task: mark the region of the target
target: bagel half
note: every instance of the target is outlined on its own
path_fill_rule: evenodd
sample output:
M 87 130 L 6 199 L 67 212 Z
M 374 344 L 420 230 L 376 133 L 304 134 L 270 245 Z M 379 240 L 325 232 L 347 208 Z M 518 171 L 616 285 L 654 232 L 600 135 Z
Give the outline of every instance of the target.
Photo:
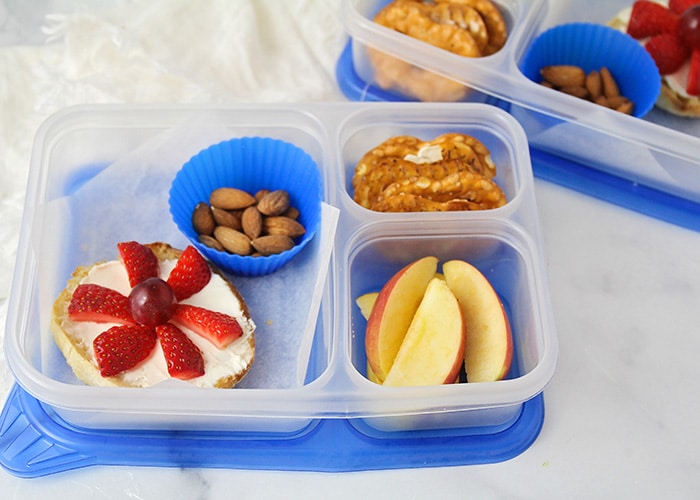
M 131 369 L 112 377 L 103 377 L 100 373 L 93 351 L 92 342 L 97 335 L 115 325 L 110 323 L 97 323 L 86 321 L 74 321 L 69 317 L 68 308 L 75 290 L 82 283 L 94 283 L 114 289 L 128 296 L 130 290 L 126 270 L 119 260 L 98 262 L 88 266 L 78 266 L 53 305 L 50 326 L 54 340 L 77 377 L 89 386 L 148 387 L 169 379 L 166 363 L 159 342 L 144 362 Z M 249 371 L 255 355 L 255 326 L 246 303 L 239 291 L 216 267 L 209 263 L 212 274 L 209 284 L 201 291 L 182 301 L 191 304 L 225 313 L 236 318 L 244 334 L 222 350 L 183 326 L 178 325 L 201 351 L 204 359 L 205 375 L 185 381 L 201 388 L 230 388 L 236 385 Z M 182 251 L 162 242 L 156 242 L 145 245 L 153 251 L 159 262 L 161 278 L 166 279 Z

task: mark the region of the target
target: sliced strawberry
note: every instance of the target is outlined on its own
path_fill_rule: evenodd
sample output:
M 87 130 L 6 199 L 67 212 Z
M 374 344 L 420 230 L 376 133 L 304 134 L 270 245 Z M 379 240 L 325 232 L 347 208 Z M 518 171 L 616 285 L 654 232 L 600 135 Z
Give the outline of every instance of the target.
M 700 96 L 700 49 L 694 49 L 691 56 L 689 69 L 687 86 L 686 90 L 689 95 Z
M 646 0 L 638 0 L 633 5 L 627 28 L 627 33 L 635 39 L 640 39 L 649 37 L 663 33 L 676 33 L 680 18 L 678 14 L 676 14 L 665 7 L 655 2 Z
M 155 330 L 160 342 L 167 364 L 168 372 L 171 377 L 177 378 L 183 380 L 187 380 L 204 375 L 204 361 L 200 350 L 184 332 L 174 325 L 170 323 L 165 323 L 156 327 Z
M 135 367 L 148 358 L 155 346 L 158 338 L 153 328 L 136 325 L 130 326 L 115 326 L 97 336 L 93 342 L 94 353 L 102 376 L 109 377 L 117 375 Z
M 74 291 L 68 307 L 68 316 L 75 321 L 87 321 L 100 323 L 111 322 L 126 325 L 135 323 L 130 311 L 129 298 L 112 289 L 95 284 L 80 284 Z
M 178 304 L 174 314 L 171 319 L 178 322 L 209 341 L 220 349 L 224 348 L 232 342 L 240 337 L 243 333 L 240 325 L 234 317 L 221 313 L 195 306 L 183 304 Z
M 159 273 L 158 259 L 150 248 L 135 241 L 121 242 L 116 245 L 121 259 L 126 268 L 129 280 L 130 286 L 134 287 L 146 279 L 154 277 L 158 277 Z
M 686 10 L 692 6 L 700 4 L 700 0 L 670 0 L 668 6 L 669 10 L 678 15 L 681 15 Z
M 178 301 L 183 300 L 193 295 L 203 289 L 207 284 L 211 277 L 211 271 L 209 266 L 205 259 L 191 244 L 182 253 L 173 269 L 168 277 L 167 282 L 173 290 Z
M 682 42 L 676 34 L 665 33 L 663 34 L 654 36 L 649 39 L 645 45 L 646 49 L 654 60 L 659 70 L 660 74 L 664 75 L 674 73 L 683 65 L 689 54 L 689 50 Z

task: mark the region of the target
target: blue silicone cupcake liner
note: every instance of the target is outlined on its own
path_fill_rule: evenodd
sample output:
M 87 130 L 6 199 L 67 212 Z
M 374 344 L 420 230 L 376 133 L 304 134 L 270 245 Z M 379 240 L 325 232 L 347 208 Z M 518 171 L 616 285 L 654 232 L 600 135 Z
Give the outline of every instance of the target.
M 586 73 L 606 67 L 610 70 L 618 85 L 622 94 L 635 103 L 634 116 L 642 117 L 650 111 L 657 99 L 661 86 L 661 78 L 655 63 L 649 54 L 640 43 L 628 35 L 610 27 L 588 23 L 570 23 L 556 26 L 540 34 L 531 45 L 522 60 L 520 69 L 527 78 L 536 82 L 541 81 L 540 69 L 549 65 L 575 65 L 581 67 Z
M 171 215 L 176 225 L 200 252 L 225 272 L 245 276 L 262 276 L 278 270 L 295 257 L 314 236 L 319 229 L 321 216 L 322 186 L 320 172 L 315 162 L 306 152 L 294 145 L 278 139 L 262 137 L 243 137 L 220 142 L 201 151 L 184 164 L 173 180 L 169 195 L 169 203 Z M 260 257 L 242 256 L 216 250 L 201 243 L 192 225 L 192 213 L 198 202 L 208 202 L 210 193 L 218 187 L 234 187 L 253 194 L 262 189 L 274 190 L 283 189 L 289 193 L 291 205 L 297 208 L 300 214 L 299 221 L 305 228 L 305 234 L 296 240 L 293 248 L 279 254 Z

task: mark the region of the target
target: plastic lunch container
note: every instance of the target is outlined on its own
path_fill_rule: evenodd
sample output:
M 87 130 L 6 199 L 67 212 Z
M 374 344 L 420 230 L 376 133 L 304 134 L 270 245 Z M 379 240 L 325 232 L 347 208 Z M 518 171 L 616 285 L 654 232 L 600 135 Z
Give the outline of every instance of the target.
M 69 108 L 50 117 L 39 130 L 34 145 L 18 258 L 9 302 L 5 347 L 8 363 L 19 385 L 57 417 L 72 425 L 92 429 L 197 429 L 299 435 L 316 419 L 346 419 L 364 434 L 420 429 L 476 429 L 506 427 L 517 418 L 525 403 L 541 394 L 554 372 L 558 353 L 526 137 L 518 123 L 506 113 L 485 104 L 329 103 L 325 104 L 240 105 L 223 108 L 94 105 Z M 232 277 L 248 303 L 258 327 L 256 362 L 240 386 L 231 390 L 202 390 L 174 380 L 146 389 L 91 387 L 78 382 L 53 342 L 49 327 L 50 307 L 76 265 L 115 258 L 118 240 L 167 241 L 176 246 L 187 243 L 168 215 L 167 196 L 169 185 L 180 166 L 198 151 L 227 137 L 268 136 L 287 141 L 306 151 L 319 166 L 324 186 L 324 212 L 318 236 L 291 262 L 277 273 L 255 278 Z M 427 254 L 469 260 L 484 272 L 500 296 L 510 317 L 514 339 L 514 364 L 506 380 L 492 383 L 466 383 L 432 387 L 386 388 L 370 382 L 365 375 L 364 322 L 354 301 L 359 294 L 378 289 L 391 274 L 411 261 Z M 509 202 L 496 210 L 473 212 L 391 214 L 370 212 L 352 200 L 351 179 L 356 161 L 368 150 L 391 136 L 409 134 L 428 139 L 449 131 L 469 133 L 484 142 L 498 167 L 497 180 Z
M 573 22 L 606 24 L 622 9 L 631 6 L 633 0 L 564 0 L 547 2 L 543 0 L 495 0 L 507 23 L 509 36 L 505 46 L 493 55 L 481 58 L 465 58 L 434 47 L 379 25 L 371 20 L 388 0 L 342 0 L 342 15 L 350 41 L 346 50 L 350 52 L 351 69 L 367 87 L 358 91 L 361 95 L 376 83 L 367 50 L 372 48 L 435 74 L 448 77 L 473 89 L 463 99 L 474 102 L 497 102 L 514 116 L 525 129 L 530 145 L 537 149 L 694 202 L 700 201 L 700 120 L 677 117 L 655 108 L 642 119 L 615 112 L 544 88 L 524 76 L 520 68 L 527 49 L 538 34 L 555 25 Z M 413 98 L 394 93 L 392 100 Z

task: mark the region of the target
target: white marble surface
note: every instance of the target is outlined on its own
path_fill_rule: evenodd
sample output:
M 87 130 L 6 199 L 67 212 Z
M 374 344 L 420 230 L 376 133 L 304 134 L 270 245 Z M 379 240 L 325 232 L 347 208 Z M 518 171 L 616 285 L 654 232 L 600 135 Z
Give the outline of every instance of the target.
M 346 473 L 312 473 L 135 467 L 93 467 L 36 479 L 19 479 L 0 469 L 0 489 L 3 499 L 46 498 L 128 498 L 151 499 L 188 498 L 351 498 L 696 498 L 700 487 L 699 379 L 700 326 L 700 234 L 622 209 L 538 180 L 536 188 L 545 241 L 552 299 L 559 335 L 560 358 L 557 373 L 545 392 L 546 417 L 541 434 L 529 449 L 510 461 L 489 465 Z M 185 2 L 118 1 L 117 13 L 107 8 L 90 17 L 71 16 L 71 23 L 89 22 L 90 36 L 81 41 L 96 49 L 91 55 L 108 55 L 115 66 L 131 61 L 143 79 L 135 86 L 124 78 L 115 86 L 112 71 L 97 59 L 74 59 L 66 38 L 49 41 L 37 28 L 47 20 L 41 14 L 16 18 L 19 2 L 0 1 L 0 126 L 0 321 L 5 322 L 10 276 L 16 250 L 26 171 L 34 130 L 45 117 L 63 105 L 81 102 L 157 101 L 174 94 L 177 101 L 210 102 L 342 99 L 333 85 L 333 64 L 343 42 L 334 2 L 287 1 L 290 11 L 281 17 L 278 2 L 237 2 L 235 13 L 223 3 L 209 3 L 250 38 L 240 39 L 232 32 L 223 38 L 230 47 L 277 51 L 277 70 L 290 73 L 307 63 L 309 70 L 293 89 L 260 74 L 257 79 L 223 78 L 221 71 L 236 67 L 219 50 L 205 79 L 196 74 L 196 57 L 185 61 L 168 52 L 163 29 L 171 21 L 184 21 Z M 254 13 L 280 20 L 296 16 L 294 22 L 326 20 L 323 27 L 307 25 L 303 39 L 330 33 L 325 42 L 306 47 L 312 57 L 299 55 L 299 40 L 280 45 L 275 37 L 262 41 L 233 18 Z M 85 10 L 84 2 L 43 2 L 43 13 L 71 9 Z M 13 381 L 3 356 L 0 366 L 0 401 L 5 399 Z M 191 31 L 183 28 L 178 47 L 185 48 Z M 156 19 L 148 16 L 147 4 L 160 11 Z M 84 33 L 73 23 L 65 33 Z M 89 7 L 94 13 L 104 2 Z

